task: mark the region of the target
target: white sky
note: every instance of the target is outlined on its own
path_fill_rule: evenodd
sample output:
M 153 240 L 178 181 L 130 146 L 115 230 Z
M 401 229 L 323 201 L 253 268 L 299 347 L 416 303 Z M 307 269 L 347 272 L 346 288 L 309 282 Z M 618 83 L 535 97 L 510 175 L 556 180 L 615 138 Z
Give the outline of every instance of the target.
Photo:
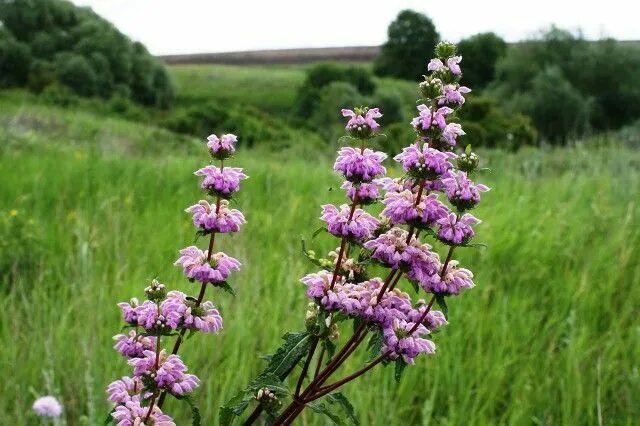
M 552 24 L 572 30 L 581 29 L 587 38 L 597 38 L 604 35 L 622 39 L 640 40 L 640 2 L 636 0 L 455 0 L 313 0 L 73 0 L 74 4 L 91 6 L 96 12 L 113 23 L 122 31 L 134 39 L 142 42 L 155 54 L 199 53 L 282 48 L 375 45 L 383 43 L 386 38 L 386 28 L 400 10 L 408 8 L 425 13 L 432 18 L 442 38 L 453 41 L 482 31 L 494 31 L 509 41 L 516 41 Z

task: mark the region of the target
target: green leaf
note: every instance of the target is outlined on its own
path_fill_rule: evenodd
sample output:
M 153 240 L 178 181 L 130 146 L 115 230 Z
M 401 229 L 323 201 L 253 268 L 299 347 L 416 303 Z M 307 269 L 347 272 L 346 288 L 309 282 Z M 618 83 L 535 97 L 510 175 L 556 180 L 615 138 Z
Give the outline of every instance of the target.
M 106 426 L 107 425 L 114 424 L 114 420 L 115 420 L 112 416 L 112 415 L 115 411 L 115 406 L 107 415 L 105 419 L 103 424 Z
M 356 414 L 353 406 L 345 396 L 339 392 L 326 395 L 326 403 L 324 402 L 315 401 L 307 404 L 314 412 L 325 415 L 336 425 L 360 425 L 359 420 Z
M 336 351 L 336 344 L 331 341 L 325 338 L 322 342 L 323 347 L 325 348 L 326 354 L 326 362 L 329 362 L 333 357 Z
M 445 296 L 442 294 L 435 294 L 435 299 L 438 305 L 442 311 L 446 319 L 448 320 L 448 308 L 446 303 Z
M 264 372 L 252 380 L 248 386 L 233 397 L 220 409 L 219 418 L 220 425 L 227 426 L 232 424 L 236 417 L 241 415 L 251 402 L 259 389 L 266 388 L 275 393 L 276 395 L 281 396 L 289 394 L 289 390 L 283 385 L 281 380 L 274 374 L 269 372 Z
M 232 286 L 226 281 L 222 281 L 222 282 L 216 284 L 215 286 L 228 293 L 235 297 L 236 295 L 236 293 Z
M 367 344 L 367 351 L 369 355 L 367 362 L 369 362 L 373 360 L 380 355 L 384 338 L 382 330 L 379 327 L 371 336 Z
M 322 232 L 326 230 L 326 228 L 324 227 L 320 227 L 312 234 L 312 238 L 314 238 Z
M 306 332 L 288 333 L 283 336 L 285 343 L 276 352 L 271 358 L 269 364 L 265 370 L 265 373 L 269 372 L 274 374 L 283 381 L 289 373 L 306 354 L 309 348 L 311 336 Z
M 400 382 L 403 373 L 408 364 L 401 358 L 397 358 L 395 362 L 395 368 L 394 375 L 396 382 Z
M 317 413 L 322 414 L 326 416 L 331 420 L 333 424 L 338 425 L 345 425 L 340 417 L 340 416 L 333 412 L 331 410 L 326 404 L 322 402 L 318 402 L 314 401 L 314 402 L 307 403 L 307 406 Z
M 340 406 L 344 412 L 349 423 L 353 425 L 359 425 L 360 423 L 357 415 L 353 406 L 350 402 L 345 395 L 340 392 L 335 392 L 337 393 L 332 393 L 327 396 L 327 401 L 331 404 Z
M 195 404 L 191 396 L 189 395 L 182 396 L 174 396 L 179 400 L 184 401 L 190 407 L 192 414 L 192 426 L 201 426 L 201 417 L 200 412 L 198 408 Z
M 359 317 L 355 317 L 353 320 L 353 329 L 354 333 L 356 332 L 358 328 L 362 325 L 363 321 Z

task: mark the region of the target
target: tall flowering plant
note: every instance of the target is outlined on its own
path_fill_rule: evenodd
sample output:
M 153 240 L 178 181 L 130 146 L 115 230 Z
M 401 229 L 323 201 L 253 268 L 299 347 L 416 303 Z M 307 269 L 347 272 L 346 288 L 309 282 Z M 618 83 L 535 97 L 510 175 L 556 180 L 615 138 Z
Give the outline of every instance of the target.
M 207 250 L 192 246 L 182 249 L 175 265 L 181 267 L 188 280 L 200 284 L 199 291 L 195 297 L 176 290 L 168 291 L 165 285 L 154 279 L 145 290 L 145 300 L 141 302 L 136 299 L 119 304 L 127 333 L 114 336 L 116 350 L 125 358 L 132 369 L 132 375 L 120 378 L 107 386 L 108 400 L 116 404 L 110 416 L 118 426 L 152 425 L 157 426 L 176 426 L 171 417 L 161 410 L 168 395 L 191 404 L 195 423 L 199 422 L 199 413 L 189 396 L 200 384 L 198 377 L 190 373 L 178 353 L 183 342 L 195 332 L 216 333 L 222 329 L 223 322 L 219 311 L 211 301 L 205 300 L 206 290 L 210 285 L 234 293 L 227 280 L 232 272 L 239 270 L 241 262 L 224 253 L 214 251 L 216 234 L 237 232 L 246 221 L 241 211 L 229 208 L 229 201 L 240 188 L 240 182 L 248 177 L 238 168 L 225 166 L 225 161 L 234 154 L 237 137 L 228 133 L 220 137 L 213 135 L 208 137 L 207 146 L 214 163 L 196 171 L 195 175 L 202 177 L 201 187 L 212 201 L 202 200 L 185 210 L 191 215 L 198 234 L 210 237 Z M 175 339 L 170 353 L 162 347 L 171 339 Z
M 411 124 L 416 133 L 416 140 L 394 157 L 405 173 L 399 178 L 387 177 L 383 162 L 388 155 L 368 147 L 381 130 L 377 121 L 382 115 L 378 108 L 359 108 L 341 111 L 347 119 L 345 139 L 353 144 L 339 150 L 334 168 L 344 179 L 347 202 L 338 206 L 329 204 L 322 206 L 320 219 L 325 223 L 325 230 L 338 241 L 338 247 L 325 258 L 317 258 L 314 252 L 303 251 L 321 269 L 300 279 L 310 300 L 305 318 L 306 330 L 284 335 L 284 343 L 270 358 L 266 369 L 221 409 L 220 424 L 229 424 L 252 404 L 254 409 L 246 418 L 244 424 L 251 424 L 263 417 L 273 425 L 291 424 L 306 407 L 333 419 L 357 421 L 353 408 L 339 388 L 379 365 L 394 364 L 398 381 L 407 366 L 415 363 L 417 357 L 432 355 L 436 349 L 432 333 L 448 323 L 446 299 L 474 286 L 472 272 L 453 259 L 456 249 L 470 246 L 479 220 L 469 212 L 478 205 L 487 187 L 472 180 L 478 169 L 478 157 L 467 148 L 465 152 L 455 153 L 459 138 L 465 134 L 460 124 L 455 121 L 456 111 L 463 106 L 469 89 L 459 83 L 462 73 L 455 45 L 441 42 L 436 49 L 436 57 L 427 64 L 428 74 L 419 86 L 422 96 Z M 361 368 L 332 381 L 332 377 L 366 340 L 367 361 Z M 374 203 L 381 203 L 382 211 L 378 218 L 365 209 Z M 406 284 L 417 293 L 416 301 L 402 288 Z M 291 390 L 285 386 L 286 378 L 295 373 Z M 349 336 L 339 348 L 338 343 L 340 334 Z M 344 327 L 350 321 L 353 327 Z

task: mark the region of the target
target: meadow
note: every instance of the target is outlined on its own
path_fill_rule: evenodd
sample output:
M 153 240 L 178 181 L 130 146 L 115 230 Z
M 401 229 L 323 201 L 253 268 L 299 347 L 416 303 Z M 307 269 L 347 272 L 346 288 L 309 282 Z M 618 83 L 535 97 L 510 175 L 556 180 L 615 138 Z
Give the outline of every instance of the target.
M 391 368 L 379 368 L 344 388 L 365 424 L 516 424 L 592 424 L 633 425 L 640 416 L 640 325 L 638 318 L 640 271 L 640 153 L 612 142 L 554 149 L 522 149 L 514 154 L 496 150 L 479 151 L 490 170 L 482 179 L 493 188 L 476 214 L 484 220 L 477 239 L 488 247 L 460 251 L 459 259 L 475 273 L 477 287 L 450 302 L 450 324 L 436 336 L 437 355 L 420 361 L 396 385 Z M 0 100 L 0 243 L 1 268 L 0 370 L 5 379 L 0 384 L 0 424 L 29 425 L 39 423 L 28 410 L 35 396 L 50 393 L 64 401 L 66 424 L 101 424 L 109 409 L 103 388 L 130 369 L 112 348 L 112 337 L 122 327 L 116 303 L 138 295 L 153 277 L 185 292 L 197 291 L 173 265 L 179 249 L 194 243 L 194 231 L 183 209 L 199 199 L 198 181 L 191 173 L 208 160 L 201 141 L 159 128 L 84 111 Z M 188 365 L 204 379 L 196 395 L 206 424 L 216 424 L 218 407 L 263 367 L 261 356 L 274 350 L 284 329 L 302 329 L 306 300 L 300 277 L 316 268 L 301 255 L 301 237 L 319 253 L 337 244 L 326 235 L 311 238 L 319 223 L 320 204 L 341 201 L 338 177 L 331 173 L 331 157 L 294 149 L 277 151 L 243 150 L 232 162 L 251 175 L 237 201 L 249 220 L 242 233 L 221 240 L 221 249 L 243 261 L 244 269 L 232 279 L 238 296 L 208 290 L 208 294 L 222 310 L 226 326 L 219 336 L 201 336 L 187 342 L 181 352 Z M 250 90 L 258 72 L 234 73 L 233 68 L 183 69 L 174 71 L 179 85 L 199 75 L 195 88 L 211 84 L 210 93 L 230 92 L 228 103 L 249 99 L 282 114 L 303 74 L 300 70 L 275 69 L 271 85 L 280 88 L 275 96 Z M 170 402 L 178 424 L 188 424 L 188 409 Z M 325 419 L 307 411 L 300 423 L 325 425 Z M 219 72 L 238 80 L 215 79 Z M 198 96 L 197 88 L 183 97 Z M 355 369 L 352 361 L 343 372 Z

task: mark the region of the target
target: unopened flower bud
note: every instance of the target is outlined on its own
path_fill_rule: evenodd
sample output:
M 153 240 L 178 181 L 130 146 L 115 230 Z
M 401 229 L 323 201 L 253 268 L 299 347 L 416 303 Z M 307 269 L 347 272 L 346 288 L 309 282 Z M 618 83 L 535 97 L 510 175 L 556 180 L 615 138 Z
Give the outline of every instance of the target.
M 427 78 L 427 79 L 419 84 L 419 87 L 423 96 L 427 99 L 435 99 L 442 95 L 443 88 L 443 84 L 441 80 L 437 78 L 430 78 L 432 79 Z
M 308 308 L 305 315 L 305 323 L 307 330 L 311 332 L 317 328 L 317 319 L 319 312 L 319 307 L 313 302 L 308 304 Z
M 167 292 L 165 285 L 154 279 L 151 284 L 151 285 L 145 288 L 145 293 L 148 299 L 156 303 L 161 301 L 166 298 Z
M 334 341 L 338 340 L 339 336 L 339 332 L 338 329 L 337 324 L 333 323 L 335 324 L 331 324 L 329 328 L 329 333 L 327 337 L 330 341 Z
M 456 54 L 456 45 L 450 42 L 446 41 L 442 41 L 435 47 L 435 55 L 439 58 L 443 60 Z
M 256 398 L 262 405 L 267 412 L 276 412 L 280 408 L 282 403 L 278 398 L 276 394 L 267 388 L 266 387 L 258 390 L 257 395 L 256 393 Z
M 459 155 L 457 159 L 457 167 L 461 170 L 468 173 L 474 172 L 478 168 L 479 162 L 479 156 L 471 151 L 471 147 L 472 146 L 468 145 L 464 153 Z

